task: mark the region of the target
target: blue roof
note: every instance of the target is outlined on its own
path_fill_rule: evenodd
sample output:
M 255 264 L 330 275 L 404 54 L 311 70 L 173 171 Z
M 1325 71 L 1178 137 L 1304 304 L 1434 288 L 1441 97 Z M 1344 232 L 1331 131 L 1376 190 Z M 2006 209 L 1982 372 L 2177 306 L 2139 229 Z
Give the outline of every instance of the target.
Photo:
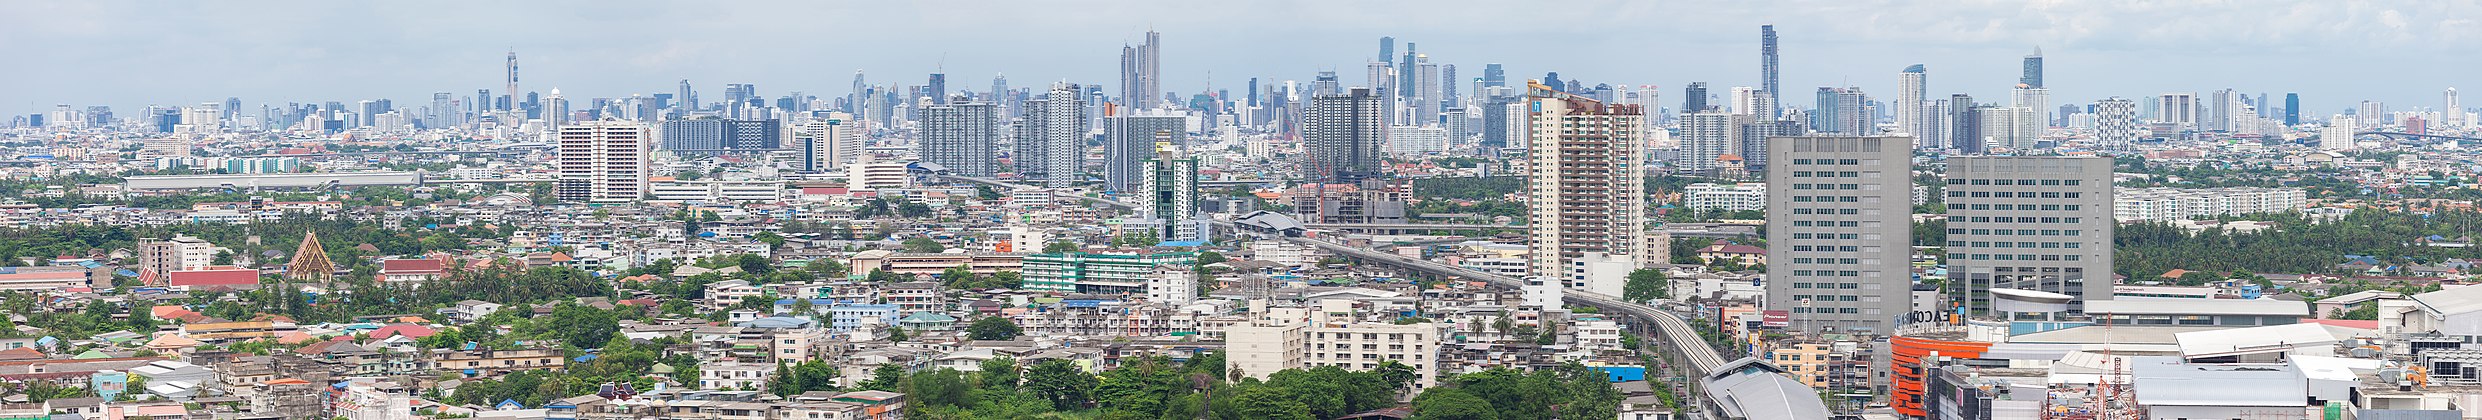
M 1205 245 L 1206 241 L 1164 241 L 1157 244 L 1157 246 L 1172 247 L 1197 247 Z
M 1075 308 L 1089 308 L 1098 307 L 1103 300 L 1083 299 L 1077 299 L 1075 300 L 1063 300 L 1062 302 L 1065 306 Z
M 573 361 L 582 363 L 591 361 L 596 359 L 598 355 L 592 354 L 585 354 L 572 359 Z

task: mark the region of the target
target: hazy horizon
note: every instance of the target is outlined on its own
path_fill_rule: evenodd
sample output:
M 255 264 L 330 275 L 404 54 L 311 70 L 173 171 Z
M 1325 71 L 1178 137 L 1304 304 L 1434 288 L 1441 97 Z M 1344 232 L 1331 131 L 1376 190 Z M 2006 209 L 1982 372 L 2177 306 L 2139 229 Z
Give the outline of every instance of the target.
M 2365 99 L 2386 101 L 2392 110 L 2440 107 L 2440 91 L 2463 82 L 2457 69 L 2477 62 L 2461 45 L 2482 36 L 2473 19 L 2482 4 L 2423 3 L 2054 1 L 2012 2 L 1793 1 L 1722 4 L 1608 1 L 1543 4 L 1469 1 L 1138 3 L 1077 0 L 1036 4 L 957 1 L 684 3 L 666 2 L 453 2 L 449 5 L 296 1 L 236 3 L 22 2 L 0 3 L 0 39 L 19 65 L 0 67 L 0 113 L 43 113 L 57 104 L 111 106 L 126 116 L 147 105 L 183 106 L 238 96 L 245 104 L 393 99 L 402 107 L 423 106 L 434 91 L 469 97 L 478 88 L 503 94 L 503 59 L 513 49 L 521 58 L 522 91 L 562 90 L 571 100 L 669 92 L 688 78 L 706 99 L 721 98 L 724 83 L 751 83 L 769 99 L 794 91 L 825 97 L 845 94 L 857 68 L 874 84 L 918 85 L 934 70 L 945 70 L 951 90 L 988 90 L 993 75 L 1006 74 L 1012 87 L 1043 86 L 1056 80 L 1116 86 L 1119 46 L 1137 42 L 1150 27 L 1163 33 L 1164 91 L 1186 94 L 1224 88 L 1238 96 L 1247 79 L 1307 81 L 1320 70 L 1335 70 L 1346 85 L 1359 85 L 1383 35 L 1416 45 L 1436 63 L 1457 65 L 1460 79 L 1478 78 L 1485 63 L 1504 63 L 1513 82 L 1556 71 L 1569 81 L 1661 86 L 1662 104 L 1678 107 L 1682 84 L 1707 81 L 1716 93 L 1758 84 L 1758 25 L 1775 24 L 1781 36 L 1785 105 L 1807 107 L 1817 86 L 1859 86 L 1881 101 L 1894 98 L 1897 71 L 1916 62 L 1928 66 L 1931 97 L 1964 92 L 1984 101 L 2005 102 L 2023 55 L 2041 48 L 2053 104 L 2085 103 L 2107 96 L 2141 98 L 2164 92 L 2206 92 L 2228 87 L 2250 94 L 2301 92 L 2306 117 L 2337 113 Z

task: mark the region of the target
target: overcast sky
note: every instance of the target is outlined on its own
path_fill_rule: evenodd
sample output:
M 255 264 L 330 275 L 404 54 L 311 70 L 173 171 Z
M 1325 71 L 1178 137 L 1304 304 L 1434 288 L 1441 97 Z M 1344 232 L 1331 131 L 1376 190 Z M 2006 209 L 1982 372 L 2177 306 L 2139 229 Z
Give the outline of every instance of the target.
M 2460 1 L 1981 1 L 1977 0 L 1659 1 L 1098 1 L 438 1 L 386 2 L 333 1 L 161 2 L 0 0 L 0 114 L 40 112 L 55 104 L 112 105 L 126 116 L 147 104 L 180 105 L 239 96 L 245 104 L 395 99 L 402 108 L 442 91 L 466 96 L 483 87 L 501 93 L 503 55 L 512 48 L 520 55 L 523 91 L 561 90 L 572 99 L 673 91 L 679 79 L 689 79 L 706 99 L 721 98 L 723 83 L 751 83 L 770 98 L 796 90 L 819 96 L 843 95 L 858 68 L 875 84 L 920 85 L 925 74 L 944 67 L 952 89 L 987 90 L 993 74 L 1007 74 L 1013 86 L 1039 86 L 1056 80 L 1117 85 L 1118 46 L 1137 41 L 1148 27 L 1163 32 L 1164 90 L 1188 93 L 1215 87 L 1238 91 L 1248 78 L 1306 81 L 1319 70 L 1338 70 L 1347 84 L 1359 84 L 1382 35 L 1417 44 L 1434 62 L 1458 65 L 1460 78 L 1479 77 L 1483 63 L 1505 63 L 1512 79 L 1539 78 L 1545 70 L 1583 82 L 1660 86 L 1664 103 L 1677 107 L 1680 85 L 1705 80 L 1716 89 L 1757 84 L 1758 25 L 1775 24 L 1781 36 L 1787 105 L 1811 106 L 1808 93 L 1824 85 L 1856 85 L 1884 100 L 1894 97 L 1897 71 L 1913 63 L 1927 64 L 1932 96 L 1960 92 L 1999 102 L 2016 80 L 2020 57 L 2039 46 L 2048 57 L 2046 80 L 2056 104 L 2232 87 L 2250 93 L 2300 92 L 2309 116 L 2337 112 L 2365 99 L 2386 100 L 2394 110 L 2441 107 L 2440 92 L 2482 70 L 2482 4 Z

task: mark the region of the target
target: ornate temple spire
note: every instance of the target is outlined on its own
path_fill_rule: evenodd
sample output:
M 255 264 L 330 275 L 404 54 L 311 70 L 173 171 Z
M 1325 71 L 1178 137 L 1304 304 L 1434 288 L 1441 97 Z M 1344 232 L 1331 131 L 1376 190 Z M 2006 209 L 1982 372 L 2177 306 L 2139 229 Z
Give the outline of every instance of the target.
M 292 280 L 323 281 L 330 279 L 335 268 L 313 230 L 306 233 L 296 253 L 288 265 L 287 278 Z

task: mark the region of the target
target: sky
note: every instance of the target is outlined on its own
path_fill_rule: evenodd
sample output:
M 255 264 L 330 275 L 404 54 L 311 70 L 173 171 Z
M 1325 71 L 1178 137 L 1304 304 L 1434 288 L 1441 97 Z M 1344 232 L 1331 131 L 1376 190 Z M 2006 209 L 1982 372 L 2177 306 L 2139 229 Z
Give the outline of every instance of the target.
M 928 73 L 945 71 L 952 89 L 988 90 L 991 76 L 1005 74 L 1014 88 L 1060 81 L 1116 86 L 1120 45 L 1137 43 L 1149 28 L 1163 33 L 1164 91 L 1241 90 L 1248 79 L 1307 81 L 1320 70 L 1336 70 L 1347 85 L 1359 85 L 1383 35 L 1416 45 L 1436 63 L 1457 65 L 1460 78 L 1479 77 L 1484 63 L 1504 63 L 1511 79 L 1538 79 L 1547 70 L 1583 82 L 1659 86 L 1663 102 L 1677 107 L 1680 85 L 1705 80 L 1718 92 L 1758 84 L 1758 26 L 1772 23 L 1780 33 L 1786 104 L 1805 107 L 1818 86 L 1858 86 L 1884 101 L 1894 96 L 1898 71 L 1910 64 L 1926 64 L 1931 97 L 1964 92 L 1988 102 L 2005 101 L 2023 55 L 2041 48 L 2054 104 L 2234 88 L 2247 93 L 2301 93 L 2308 116 L 2339 112 L 2364 100 L 2387 101 L 2391 110 L 2441 107 L 2441 90 L 2464 83 L 2482 63 L 2482 1 L 2086 0 L 1484 1 L 1480 0 L 1032 1 L 436 1 L 402 2 L 276 1 L 186 2 L 0 0 L 0 110 L 0 114 L 42 113 L 57 104 L 112 106 L 126 116 L 146 105 L 187 105 L 239 96 L 249 110 L 268 103 L 394 99 L 400 107 L 427 102 L 431 92 L 502 91 L 504 55 L 513 50 L 521 57 L 521 91 L 558 89 L 573 100 L 670 92 L 685 78 L 707 99 L 721 98 L 724 83 L 750 83 L 770 99 L 794 91 L 825 97 L 845 94 L 857 69 L 873 84 L 919 85 Z

